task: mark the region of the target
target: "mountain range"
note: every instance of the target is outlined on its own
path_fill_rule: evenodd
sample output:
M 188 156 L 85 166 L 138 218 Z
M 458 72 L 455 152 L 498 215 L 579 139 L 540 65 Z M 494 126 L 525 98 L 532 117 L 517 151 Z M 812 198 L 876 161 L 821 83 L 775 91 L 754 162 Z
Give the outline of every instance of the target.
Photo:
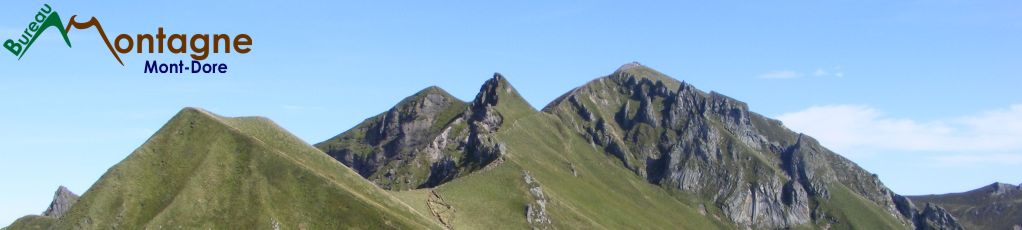
M 953 216 L 959 218 L 961 225 L 968 229 L 1022 229 L 1022 184 L 1016 185 L 1001 183 L 993 183 L 993 184 L 966 192 L 935 195 L 909 196 L 913 201 L 931 204 L 925 208 L 939 209 L 944 208 Z
M 227 118 L 198 108 L 185 108 L 125 159 L 112 167 L 79 198 L 63 188 L 58 190 L 53 205 L 41 216 L 30 215 L 16 221 L 8 229 L 68 229 L 155 228 L 336 229 L 340 228 L 433 229 L 777 229 L 1006 229 L 1021 223 L 1019 187 L 1000 184 L 960 194 L 905 197 L 890 190 L 875 175 L 821 145 L 808 135 L 791 131 L 779 121 L 750 111 L 745 103 L 715 92 L 705 92 L 638 63 L 628 63 L 606 76 L 597 78 L 560 96 L 539 110 L 526 102 L 503 74 L 494 74 L 471 101 L 462 101 L 438 87 L 428 87 L 397 103 L 394 107 L 320 143 L 309 145 L 267 119 L 258 117 Z

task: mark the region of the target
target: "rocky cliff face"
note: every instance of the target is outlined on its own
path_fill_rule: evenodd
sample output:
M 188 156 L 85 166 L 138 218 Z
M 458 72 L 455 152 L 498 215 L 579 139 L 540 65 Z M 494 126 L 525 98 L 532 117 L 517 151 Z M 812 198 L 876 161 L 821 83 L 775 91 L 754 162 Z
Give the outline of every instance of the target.
M 876 176 L 821 146 L 811 137 L 788 130 L 779 122 L 749 111 L 745 103 L 715 92 L 705 93 L 688 84 L 674 80 L 654 70 L 633 62 L 622 67 L 609 76 L 597 79 L 562 96 L 542 110 L 556 115 L 594 145 L 599 147 L 620 160 L 622 165 L 653 183 L 669 189 L 687 192 L 715 202 L 727 217 L 738 225 L 759 228 L 784 228 L 809 223 L 830 221 L 820 204 L 828 203 L 833 189 L 847 189 L 877 205 L 906 225 L 912 225 L 911 218 L 898 211 L 900 207 L 893 201 L 895 194 L 883 185 Z
M 42 215 L 55 218 L 61 218 L 66 212 L 70 210 L 72 206 L 79 200 L 79 196 L 73 193 L 64 186 L 59 186 L 58 190 L 55 191 L 53 200 L 46 210 Z
M 549 201 L 538 181 L 526 171 L 523 174 L 523 180 L 528 188 L 529 196 L 533 201 L 526 205 L 526 222 L 534 229 L 552 229 L 552 221 L 548 214 L 547 207 Z
M 481 88 L 473 102 L 465 103 L 436 87 L 427 88 L 399 103 L 387 112 L 366 120 L 353 129 L 320 143 L 315 146 L 385 189 L 402 190 L 435 186 L 481 168 L 499 159 L 502 149 L 501 144 L 492 135 L 501 128 L 506 115 L 499 105 L 525 103 L 511 85 L 499 74 L 495 74 Z
M 920 216 L 916 220 L 917 229 L 929 229 L 952 230 L 960 230 L 964 229 L 958 222 L 956 218 L 954 217 L 942 207 L 928 203 L 918 215 Z

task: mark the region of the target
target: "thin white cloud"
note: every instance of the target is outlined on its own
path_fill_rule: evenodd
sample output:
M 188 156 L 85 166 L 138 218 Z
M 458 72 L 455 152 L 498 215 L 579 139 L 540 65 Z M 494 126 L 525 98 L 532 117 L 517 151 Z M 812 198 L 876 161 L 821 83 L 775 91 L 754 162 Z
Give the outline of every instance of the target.
M 942 158 L 932 158 L 939 162 L 948 162 L 957 161 L 979 163 L 1001 160 L 1008 163 L 1018 163 L 1022 157 L 1022 128 L 1022 104 L 1000 109 L 981 112 L 969 116 L 923 121 L 887 116 L 875 108 L 859 105 L 839 105 L 817 106 L 800 111 L 783 114 L 778 117 L 786 126 L 798 132 L 802 132 L 814 137 L 827 147 L 839 153 L 851 155 L 896 152 L 922 152 L 941 153 Z
M 758 75 L 758 78 L 765 79 L 791 79 L 800 78 L 808 76 L 813 77 L 837 77 L 839 78 L 845 75 L 840 66 L 838 66 L 831 68 L 818 68 L 814 71 L 808 72 L 811 74 L 803 74 L 802 72 L 790 70 L 782 70 L 772 71 L 762 74 Z
M 784 70 L 780 71 L 773 71 L 759 75 L 759 78 L 768 79 L 789 79 L 802 77 L 802 74 L 794 71 L 787 70 Z
M 315 110 L 320 110 L 324 109 L 322 107 L 314 106 L 294 105 L 283 105 L 279 107 L 286 111 L 296 111 Z
M 941 156 L 931 158 L 940 166 L 951 167 L 973 167 L 990 165 L 1003 166 L 1022 166 L 1022 154 L 955 154 L 957 155 Z
M 816 69 L 816 70 L 813 75 L 816 76 L 825 76 L 829 75 L 829 73 L 821 68 Z

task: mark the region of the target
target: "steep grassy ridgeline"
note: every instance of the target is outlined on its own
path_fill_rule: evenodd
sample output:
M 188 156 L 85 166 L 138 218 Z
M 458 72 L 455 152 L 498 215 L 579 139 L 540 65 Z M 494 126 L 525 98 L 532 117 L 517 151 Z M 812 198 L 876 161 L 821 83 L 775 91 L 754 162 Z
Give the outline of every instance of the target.
M 966 192 L 932 195 L 910 196 L 910 199 L 918 204 L 924 204 L 929 203 L 941 206 L 954 216 L 967 229 L 1015 229 L 1022 228 L 1022 184 L 1017 185 L 1002 183 L 996 183 Z
M 199 109 L 185 108 L 145 143 L 124 160 L 107 171 L 56 224 L 56 228 L 118 229 L 269 229 L 273 228 L 292 229 L 388 228 L 417 229 L 440 228 L 435 223 L 324 154 L 283 130 L 267 119 L 258 117 L 224 118 Z

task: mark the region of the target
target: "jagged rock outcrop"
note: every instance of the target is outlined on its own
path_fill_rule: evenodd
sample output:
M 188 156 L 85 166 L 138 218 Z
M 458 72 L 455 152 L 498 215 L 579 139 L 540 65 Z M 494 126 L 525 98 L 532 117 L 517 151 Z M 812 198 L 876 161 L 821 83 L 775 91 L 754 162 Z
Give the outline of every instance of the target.
M 45 216 L 56 218 L 60 218 L 71 209 L 71 207 L 79 200 L 79 196 L 75 194 L 63 186 L 59 186 L 59 188 L 55 191 L 53 200 L 43 214 Z
M 354 128 L 315 146 L 385 189 L 400 190 L 433 187 L 473 171 L 481 169 L 501 157 L 503 146 L 493 136 L 507 120 L 507 110 L 499 109 L 505 104 L 527 104 L 501 74 L 497 73 L 485 82 L 473 101 L 468 103 L 459 100 L 437 87 L 430 87 L 403 100 L 387 112 L 368 119 Z
M 1022 192 L 1022 185 L 1016 185 L 1004 183 L 998 183 L 994 183 L 990 185 L 990 195 L 995 196 L 1002 196 Z
M 899 213 L 909 219 L 917 230 L 946 229 L 952 229 L 959 230 L 964 229 L 960 223 L 948 212 L 944 208 L 927 202 L 923 209 L 918 209 L 910 198 L 895 194 L 892 198 Z
M 902 215 L 892 198 L 896 195 L 884 186 L 877 177 L 848 160 L 826 149 L 810 137 L 790 131 L 779 122 L 749 111 L 745 103 L 715 92 L 705 93 L 686 83 L 677 81 L 638 63 L 628 63 L 609 76 L 596 79 L 560 97 L 542 110 L 556 115 L 565 123 L 570 125 L 594 146 L 598 146 L 621 161 L 622 165 L 651 182 L 667 188 L 687 192 L 715 202 L 728 218 L 738 225 L 759 228 L 784 228 L 826 220 L 826 213 L 818 207 L 832 197 L 830 190 L 838 186 L 874 203 L 906 226 L 911 226 L 911 216 Z
M 917 229 L 924 229 L 928 230 L 932 229 L 947 230 L 963 230 L 962 226 L 958 223 L 957 219 L 954 217 L 943 208 L 939 206 L 927 203 L 922 211 L 918 214 L 919 216 L 916 220 L 916 225 Z
M 526 205 L 526 220 L 533 229 L 552 229 L 552 221 L 547 211 L 547 205 L 549 201 L 538 181 L 526 171 L 527 172 L 523 172 L 523 179 L 528 189 L 529 194 L 532 200 L 533 201 Z

